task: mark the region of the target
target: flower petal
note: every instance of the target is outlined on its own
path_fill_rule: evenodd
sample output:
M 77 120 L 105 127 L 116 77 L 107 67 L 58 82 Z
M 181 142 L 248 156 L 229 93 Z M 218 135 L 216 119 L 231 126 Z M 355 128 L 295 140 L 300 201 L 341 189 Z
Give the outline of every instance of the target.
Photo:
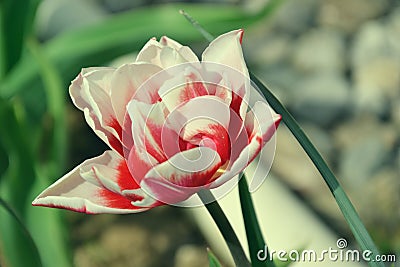
M 202 62 L 212 62 L 224 65 L 234 69 L 243 75 L 243 77 L 231 79 L 233 74 L 230 74 L 230 80 L 241 81 L 242 86 L 237 85 L 237 81 L 231 89 L 232 91 L 232 100 L 231 107 L 239 113 L 240 113 L 243 119 L 247 109 L 248 98 L 249 98 L 248 94 L 250 83 L 248 71 L 245 62 L 241 46 L 241 42 L 243 34 L 243 30 L 236 30 L 221 35 L 211 42 L 209 46 L 205 50 L 202 55 Z M 231 71 L 227 72 L 231 73 Z
M 154 38 L 150 39 L 139 53 L 136 59 L 136 62 L 146 62 L 154 64 L 164 68 L 167 68 L 181 63 L 190 62 L 197 62 L 198 58 L 189 47 L 183 46 L 177 42 L 164 36 L 159 42 Z
M 273 109 L 266 103 L 261 101 L 257 101 L 254 105 L 252 110 L 247 113 L 245 121 L 245 127 L 248 133 L 249 141 L 257 135 L 262 138 L 263 143 L 267 142 L 272 136 L 275 132 L 281 120 L 281 115 L 275 113 Z
M 200 96 L 192 99 L 174 110 L 167 118 L 166 122 L 170 128 L 180 135 L 183 140 L 192 144 L 208 147 L 217 151 L 223 163 L 230 157 L 230 138 L 228 131 L 230 116 L 229 106 L 218 97 L 214 96 Z
M 210 187 L 213 188 L 217 187 L 221 185 L 244 170 L 255 158 L 259 153 L 265 144 L 265 143 L 269 141 L 275 132 L 281 120 L 281 116 L 277 114 L 264 102 L 259 101 L 255 103 L 253 110 L 252 110 L 247 113 L 245 124 L 247 135 L 242 135 L 241 141 L 236 141 L 239 143 L 247 142 L 243 138 L 247 137 L 249 144 L 241 151 L 239 155 L 234 161 L 232 165 L 228 167 L 227 171 L 214 181 Z
M 126 106 L 133 97 L 147 103 L 153 103 L 157 101 L 159 97 L 153 86 L 153 91 L 142 90 L 138 91 L 139 88 L 151 77 L 162 70 L 161 68 L 153 64 L 145 63 L 134 63 L 132 64 L 125 64 L 120 67 L 112 74 L 111 81 L 111 89 L 110 94 L 112 106 L 116 117 L 120 125 L 124 125 L 124 120 L 126 113 Z
M 80 212 L 91 213 L 134 213 L 143 211 L 153 207 L 138 207 L 135 203 L 151 202 L 156 206 L 156 200 L 148 200 L 149 196 L 144 193 L 139 187 L 126 169 L 125 160 L 113 151 L 106 151 L 103 155 L 85 161 L 63 177 L 46 189 L 31 203 L 36 206 L 42 206 L 62 208 Z
M 122 137 L 122 128 L 115 116 L 114 110 L 112 108 L 110 96 L 110 82 L 111 76 L 114 71 L 112 68 L 87 68 L 89 69 L 84 69 L 72 83 L 69 89 L 73 102 L 78 108 L 84 112 L 85 119 L 89 125 L 99 137 L 113 149 L 122 154 L 121 135 Z
M 163 103 L 159 102 L 153 105 L 140 102 L 134 99 L 128 103 L 127 109 L 128 113 L 134 125 L 132 128 L 132 135 L 134 140 L 134 144 L 138 151 L 146 151 L 159 162 L 163 162 L 167 159 L 163 149 L 161 137 L 165 120 L 164 106 Z
M 160 97 L 162 101 L 171 113 L 176 107 L 177 107 L 191 99 L 209 94 L 208 90 L 206 86 L 203 82 L 204 80 L 199 72 L 194 65 L 186 66 L 188 65 L 181 65 L 169 71 L 172 78 L 162 83 L 158 92 Z M 197 67 L 200 66 L 196 64 Z
M 214 175 L 222 163 L 218 154 L 212 149 L 205 147 L 197 147 L 177 154 L 165 162 L 156 166 L 149 171 L 141 182 L 140 186 L 147 193 L 161 202 L 170 203 L 177 203 L 184 200 L 202 188 L 206 187 L 211 182 Z

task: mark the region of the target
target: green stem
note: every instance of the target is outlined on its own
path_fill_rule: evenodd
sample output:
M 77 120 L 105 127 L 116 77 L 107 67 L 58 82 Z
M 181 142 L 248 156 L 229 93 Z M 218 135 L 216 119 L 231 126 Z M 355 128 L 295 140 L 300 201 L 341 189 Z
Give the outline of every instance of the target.
M 339 183 L 337 179 L 315 147 L 293 117 L 288 111 L 272 93 L 254 74 L 250 73 L 251 80 L 258 86 L 270 105 L 277 113 L 281 114 L 283 121 L 295 137 L 314 164 L 327 184 L 346 220 L 358 243 L 363 251 L 368 250 L 372 252 L 371 259 L 380 254 L 378 250 L 356 211 L 350 200 Z M 371 261 L 367 264 L 371 266 L 384 266 L 384 263 Z
M 233 258 L 236 266 L 241 267 L 250 267 L 250 264 L 246 256 L 238 238 L 235 232 L 224 213 L 212 194 L 209 190 L 203 190 L 198 193 L 200 198 L 203 202 L 209 213 L 212 217 L 218 228 L 223 236 L 224 239 L 227 244 Z M 208 201 L 213 200 L 210 202 Z
M 275 267 L 273 260 L 269 258 L 269 254 L 267 246 L 262 234 L 255 211 L 252 199 L 248 187 L 247 181 L 244 173 L 239 182 L 239 194 L 243 217 L 245 227 L 249 250 L 251 262 L 253 267 Z M 267 259 L 263 260 L 258 258 L 258 252 L 265 249 L 264 253 Z

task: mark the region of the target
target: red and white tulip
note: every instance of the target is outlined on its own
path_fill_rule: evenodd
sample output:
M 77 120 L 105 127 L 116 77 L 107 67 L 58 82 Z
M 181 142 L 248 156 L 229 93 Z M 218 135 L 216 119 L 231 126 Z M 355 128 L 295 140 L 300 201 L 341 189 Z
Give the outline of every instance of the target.
M 222 35 L 215 39 L 203 53 L 201 62 L 191 49 L 163 36 L 159 42 L 152 38 L 138 54 L 135 62 L 116 68 L 85 68 L 70 85 L 70 94 L 74 104 L 83 111 L 86 121 L 94 131 L 110 148 L 101 155 L 85 161 L 47 188 L 33 201 L 33 205 L 62 208 L 89 213 L 133 213 L 143 211 L 160 205 L 180 203 L 189 199 L 202 189 L 213 189 L 224 185 L 247 167 L 273 135 L 281 119 L 265 102 L 258 101 L 251 107 L 251 87 L 248 72 L 241 49 L 242 30 L 236 30 Z

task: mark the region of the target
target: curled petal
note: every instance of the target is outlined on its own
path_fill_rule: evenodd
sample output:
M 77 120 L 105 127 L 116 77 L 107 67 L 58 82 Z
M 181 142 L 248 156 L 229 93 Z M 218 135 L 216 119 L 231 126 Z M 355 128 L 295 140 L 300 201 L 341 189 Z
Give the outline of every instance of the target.
M 126 169 L 125 160 L 120 158 L 119 155 L 111 151 L 106 151 L 104 154 L 98 157 L 85 161 L 45 190 L 31 203 L 36 206 L 42 206 L 62 208 L 80 212 L 93 214 L 100 213 L 117 213 L 115 214 L 140 212 L 151 208 L 134 205 L 136 203 L 151 202 L 153 206 L 157 204 L 155 200 L 146 200 L 150 197 L 143 192 L 139 187 Z
M 277 114 L 264 102 L 256 102 L 253 109 L 247 113 L 245 124 L 245 127 L 247 131 L 247 135 L 239 135 L 240 143 L 248 142 L 248 145 L 240 152 L 238 157 L 234 159 L 234 161 L 220 177 L 214 181 L 210 187 L 213 188 L 218 187 L 245 169 L 255 158 L 259 154 L 265 143 L 269 141 L 276 130 L 281 120 L 281 116 Z M 248 137 L 248 141 L 242 139 Z
M 167 161 L 152 168 L 146 175 L 140 184 L 144 191 L 162 202 L 169 203 L 176 203 L 185 200 L 190 196 L 202 188 L 207 186 L 211 182 L 214 175 L 221 165 L 221 160 L 218 154 L 212 149 L 205 147 L 197 147 L 177 154 Z
M 114 110 L 112 108 L 110 96 L 110 79 L 115 69 L 109 68 L 87 68 L 89 69 L 84 69 L 72 83 L 69 88 L 71 97 L 75 105 L 84 112 L 85 119 L 89 125 L 99 137 L 113 149 L 122 154 L 121 135 L 122 137 L 122 128 L 115 116 Z
M 281 120 L 281 115 L 275 113 L 273 109 L 269 105 L 264 102 L 259 101 L 255 103 L 255 104 L 252 110 L 247 113 L 245 121 L 245 127 L 248 133 L 249 141 L 253 139 L 257 135 L 262 138 L 263 143 L 267 142 L 272 136 L 275 132 Z

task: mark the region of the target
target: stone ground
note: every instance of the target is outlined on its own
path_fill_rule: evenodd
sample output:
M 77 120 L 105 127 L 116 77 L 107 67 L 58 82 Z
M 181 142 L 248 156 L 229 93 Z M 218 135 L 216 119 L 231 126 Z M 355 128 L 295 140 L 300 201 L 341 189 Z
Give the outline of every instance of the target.
M 394 0 L 287 0 L 268 22 L 262 23 L 246 32 L 244 43 L 245 54 L 250 67 L 265 81 L 299 121 L 340 179 L 374 238 L 384 253 L 400 253 L 400 53 L 400 3 Z M 108 215 L 90 216 L 70 214 L 72 243 L 74 247 L 74 262 L 77 267 L 129 266 L 152 267 L 208 266 L 205 253 L 206 243 L 195 225 L 179 208 L 163 207 L 142 214 L 119 216 Z M 286 128 L 282 126 L 278 133 L 277 155 L 272 170 L 278 176 L 336 231 L 348 232 L 342 217 L 337 215 L 325 190 L 311 182 L 318 173 L 309 168 L 303 155 Z M 85 20 L 73 20 L 74 14 L 64 17 L 57 16 L 61 23 L 50 23 L 55 17 L 42 16 L 42 36 L 51 36 L 67 25 L 74 27 L 100 20 L 110 12 L 116 12 L 131 7 L 132 1 L 100 1 L 57 1 L 62 8 L 53 8 L 53 14 L 79 4 Z M 98 155 L 103 148 L 95 137 L 89 136 L 85 143 L 75 145 L 74 155 Z M 71 110 L 71 123 L 80 126 L 75 130 L 87 135 L 88 129 L 83 126 L 81 114 Z M 73 159 L 79 164 L 78 156 Z

